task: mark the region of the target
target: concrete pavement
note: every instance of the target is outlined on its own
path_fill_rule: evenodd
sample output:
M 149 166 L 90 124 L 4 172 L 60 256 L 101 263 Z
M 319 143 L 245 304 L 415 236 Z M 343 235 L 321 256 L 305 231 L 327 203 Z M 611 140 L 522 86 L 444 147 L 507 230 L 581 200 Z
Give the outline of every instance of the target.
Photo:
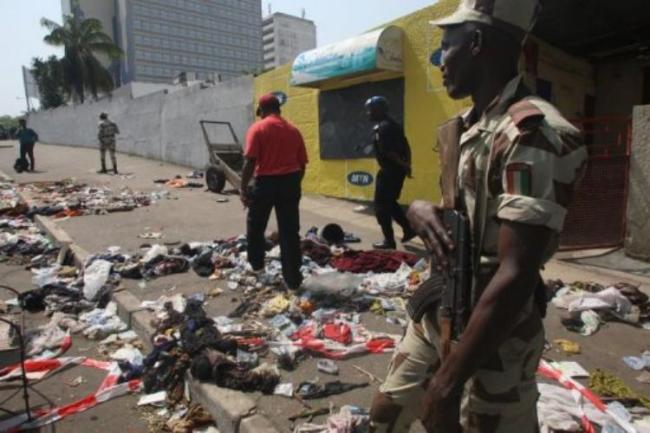
M 134 250 L 145 242 L 136 235 L 145 231 L 162 231 L 166 242 L 219 239 L 241 234 L 245 229 L 245 213 L 236 195 L 220 196 L 200 190 L 172 190 L 173 200 L 163 200 L 151 206 L 124 213 L 74 218 L 56 223 L 75 243 L 88 252 L 97 252 L 118 244 L 125 250 Z M 99 152 L 71 147 L 36 145 L 37 173 L 14 174 L 10 172 L 16 150 L 0 148 L 0 170 L 11 173 L 18 183 L 45 180 L 58 180 L 69 177 L 94 185 L 105 184 L 114 189 L 126 187 L 145 192 L 160 189 L 152 180 L 187 174 L 188 168 L 122 155 L 118 156 L 120 169 L 128 178 L 95 174 Z M 648 331 L 614 323 L 609 324 L 594 336 L 585 337 L 569 332 L 561 325 L 559 312 L 551 305 L 546 322 L 548 339 L 566 338 L 579 342 L 583 348 L 583 353 L 572 358 L 589 369 L 602 368 L 617 374 L 632 387 L 648 395 L 650 388 L 635 381 L 636 372 L 628 369 L 620 360 L 621 356 L 636 354 L 647 348 Z M 232 431 L 265 431 L 259 426 L 265 422 L 279 431 L 288 431 L 290 425 L 286 417 L 303 409 L 298 402 L 278 397 L 217 391 L 211 385 L 203 395 L 212 396 L 205 406 L 216 413 L 218 423 L 232 423 Z M 320 197 L 304 197 L 301 206 L 302 230 L 314 225 L 319 226 L 331 222 L 337 222 L 363 239 L 358 248 L 366 248 L 381 235 L 372 215 L 354 212 L 355 203 Z M 215 282 L 200 278 L 191 272 L 149 281 L 145 287 L 128 280 L 124 283 L 133 304 L 143 299 L 157 299 L 161 294 L 206 292 L 218 285 L 223 287 L 223 282 Z M 647 290 L 650 285 L 643 278 L 625 274 L 619 275 L 555 261 L 546 266 L 545 278 L 560 278 L 566 281 L 589 280 L 607 284 L 623 280 L 640 284 Z M 371 355 L 339 363 L 342 371 L 341 380 L 355 382 L 364 381 L 368 378 L 353 367 L 359 366 L 380 378 L 384 376 L 388 361 L 388 355 Z M 209 300 L 206 308 L 211 315 L 227 314 L 239 303 L 239 294 L 226 291 L 222 296 Z M 332 379 L 316 373 L 315 359 L 308 359 L 292 374 L 283 373 L 283 381 L 291 381 L 294 385 L 319 375 L 322 382 Z M 336 405 L 355 404 L 368 407 L 376 383 L 371 388 L 354 391 L 332 399 Z M 371 330 L 400 333 L 400 329 L 384 322 L 382 318 L 372 315 L 363 315 L 364 324 Z M 553 359 L 565 359 L 564 355 L 553 351 L 546 354 Z M 415 243 L 409 248 L 422 252 L 421 243 Z M 244 422 L 227 420 L 234 415 L 243 417 Z M 217 198 L 229 198 L 228 203 L 218 203 Z M 328 406 L 324 400 L 314 407 Z M 270 230 L 276 225 L 271 221 Z

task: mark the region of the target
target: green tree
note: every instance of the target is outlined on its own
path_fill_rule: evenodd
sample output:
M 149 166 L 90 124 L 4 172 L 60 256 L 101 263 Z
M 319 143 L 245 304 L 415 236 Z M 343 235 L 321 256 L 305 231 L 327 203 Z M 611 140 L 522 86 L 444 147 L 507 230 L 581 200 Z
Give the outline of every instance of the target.
M 64 87 L 67 93 L 71 94 L 74 101 L 84 103 L 88 91 L 95 99 L 100 92 L 110 92 L 114 87 L 113 80 L 108 70 L 102 66 L 96 55 L 103 54 L 113 60 L 121 57 L 123 53 L 103 31 L 101 22 L 96 19 L 78 19 L 72 16 L 65 16 L 63 26 L 44 17 L 40 23 L 51 32 L 43 39 L 47 44 L 64 48 L 64 57 L 60 60 L 61 64 Z
M 1 116 L 0 117 L 0 126 L 6 128 L 4 129 L 8 130 L 13 127 L 16 128 L 18 127 L 18 118 L 7 115 L 3 115 Z
M 39 58 L 34 58 L 31 71 L 38 86 L 40 97 L 41 108 L 44 109 L 56 108 L 64 104 L 66 99 L 66 95 L 61 62 L 56 56 L 51 56 L 45 61 Z

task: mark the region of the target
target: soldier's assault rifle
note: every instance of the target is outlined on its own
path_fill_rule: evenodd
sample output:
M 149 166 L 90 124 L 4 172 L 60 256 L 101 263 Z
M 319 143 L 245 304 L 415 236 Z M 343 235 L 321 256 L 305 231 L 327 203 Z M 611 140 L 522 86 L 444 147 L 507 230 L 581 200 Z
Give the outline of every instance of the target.
M 425 313 L 439 313 L 438 318 L 441 330 L 441 359 L 447 357 L 451 349 L 451 342 L 457 340 L 465 328 L 471 309 L 472 268 L 471 263 L 472 249 L 469 220 L 464 213 L 454 210 L 444 209 L 441 218 L 443 223 L 448 229 L 455 248 L 448 252 L 449 268 L 438 271 L 436 262 L 432 259 L 430 279 L 423 283 L 414 294 L 407 305 L 407 309 L 411 317 L 416 323 L 420 322 Z
M 439 317 L 439 321 L 441 329 L 441 358 L 443 359 L 450 353 L 452 341 L 457 341 L 466 327 L 471 309 L 472 268 L 471 263 L 472 249 L 469 220 L 465 214 L 455 210 L 443 210 L 442 221 L 451 233 L 451 239 L 456 247 L 448 254 L 449 267 L 441 272 L 444 285 L 441 302 Z M 432 273 L 437 271 L 436 264 L 432 261 Z

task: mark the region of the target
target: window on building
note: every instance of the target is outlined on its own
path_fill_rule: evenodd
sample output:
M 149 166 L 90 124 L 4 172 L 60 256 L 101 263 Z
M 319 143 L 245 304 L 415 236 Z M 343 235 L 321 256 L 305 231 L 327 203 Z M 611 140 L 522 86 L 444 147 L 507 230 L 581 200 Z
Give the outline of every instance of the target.
M 403 121 L 404 113 L 403 105 L 404 101 L 404 79 L 395 79 L 371 83 L 366 83 L 341 89 L 320 92 L 319 99 L 320 131 L 320 157 L 325 160 L 367 158 L 364 153 L 356 149 L 370 144 L 372 127 L 368 122 L 365 111 L 359 109 L 369 97 L 378 94 L 386 96 L 390 103 L 392 116 L 399 122 Z

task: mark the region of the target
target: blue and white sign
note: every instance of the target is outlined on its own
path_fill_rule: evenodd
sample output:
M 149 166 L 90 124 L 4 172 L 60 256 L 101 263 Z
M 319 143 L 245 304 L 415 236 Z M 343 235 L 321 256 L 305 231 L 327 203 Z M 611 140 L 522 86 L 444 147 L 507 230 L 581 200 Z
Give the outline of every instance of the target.
M 313 84 L 335 78 L 341 78 L 376 71 L 394 71 L 401 72 L 403 68 L 402 46 L 403 34 L 401 28 L 390 26 L 382 29 L 302 53 L 295 60 L 292 68 L 291 85 L 297 86 Z
M 349 183 L 355 186 L 359 186 L 363 187 L 372 185 L 374 181 L 373 175 L 369 173 L 361 171 L 354 171 L 356 172 L 349 173 L 347 177 Z

